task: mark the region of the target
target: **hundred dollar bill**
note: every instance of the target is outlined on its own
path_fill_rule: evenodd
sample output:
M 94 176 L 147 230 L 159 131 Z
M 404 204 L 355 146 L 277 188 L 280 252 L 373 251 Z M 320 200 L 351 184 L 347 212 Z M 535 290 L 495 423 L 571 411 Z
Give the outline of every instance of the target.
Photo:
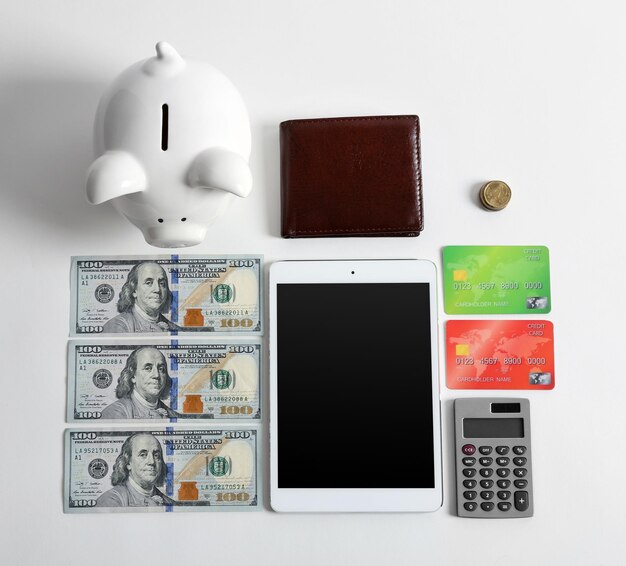
M 70 341 L 68 348 L 68 392 L 67 417 L 69 421 L 80 422 L 89 421 L 169 419 L 171 423 L 179 419 L 260 419 L 261 341 L 247 342 L 197 343 L 172 341 L 159 343 L 153 342 L 137 344 L 84 341 Z
M 260 482 L 258 477 L 259 449 L 258 428 L 248 427 L 235 429 L 143 430 L 67 430 L 65 438 L 64 512 L 90 512 L 150 511 L 155 512 L 191 510 L 258 510 L 260 506 Z
M 128 335 L 162 333 L 170 334 L 207 332 L 237 334 L 251 333 L 262 335 L 262 258 L 258 256 L 194 256 L 158 255 L 154 256 L 73 257 L 71 273 L 71 311 L 70 332 L 71 336 L 106 335 Z

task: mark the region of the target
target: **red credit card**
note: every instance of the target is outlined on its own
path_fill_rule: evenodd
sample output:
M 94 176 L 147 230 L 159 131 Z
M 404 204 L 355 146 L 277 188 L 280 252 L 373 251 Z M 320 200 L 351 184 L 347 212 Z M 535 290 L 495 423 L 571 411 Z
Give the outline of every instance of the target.
M 552 390 L 555 384 L 554 364 L 553 323 L 545 320 L 449 320 L 446 325 L 446 380 L 448 389 L 531 389 Z

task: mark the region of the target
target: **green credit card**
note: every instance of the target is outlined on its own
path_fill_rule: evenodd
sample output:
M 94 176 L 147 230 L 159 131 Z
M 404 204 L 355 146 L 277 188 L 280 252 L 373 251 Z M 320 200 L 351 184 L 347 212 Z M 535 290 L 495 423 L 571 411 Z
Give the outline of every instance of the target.
M 447 314 L 531 314 L 548 313 L 551 309 L 549 263 L 549 249 L 544 246 L 446 246 L 443 250 L 444 296 L 444 309 Z

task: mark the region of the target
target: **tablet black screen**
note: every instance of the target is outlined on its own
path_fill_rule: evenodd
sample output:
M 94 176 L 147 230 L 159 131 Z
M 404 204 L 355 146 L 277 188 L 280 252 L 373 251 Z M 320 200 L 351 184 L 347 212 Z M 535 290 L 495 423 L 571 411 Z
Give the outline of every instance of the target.
M 432 370 L 429 305 L 429 283 L 376 283 L 334 284 L 277 284 L 277 309 L 278 487 L 283 488 L 434 488 L 434 460 L 432 416 Z

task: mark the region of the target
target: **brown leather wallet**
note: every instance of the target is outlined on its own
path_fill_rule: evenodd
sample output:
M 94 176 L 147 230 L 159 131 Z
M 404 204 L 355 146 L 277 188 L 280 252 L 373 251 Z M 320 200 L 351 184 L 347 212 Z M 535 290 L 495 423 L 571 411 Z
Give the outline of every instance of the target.
M 280 124 L 281 166 L 281 192 L 282 236 L 286 238 L 342 236 L 418 236 L 423 227 L 423 217 L 419 119 L 417 115 L 357 117 L 285 121 Z

